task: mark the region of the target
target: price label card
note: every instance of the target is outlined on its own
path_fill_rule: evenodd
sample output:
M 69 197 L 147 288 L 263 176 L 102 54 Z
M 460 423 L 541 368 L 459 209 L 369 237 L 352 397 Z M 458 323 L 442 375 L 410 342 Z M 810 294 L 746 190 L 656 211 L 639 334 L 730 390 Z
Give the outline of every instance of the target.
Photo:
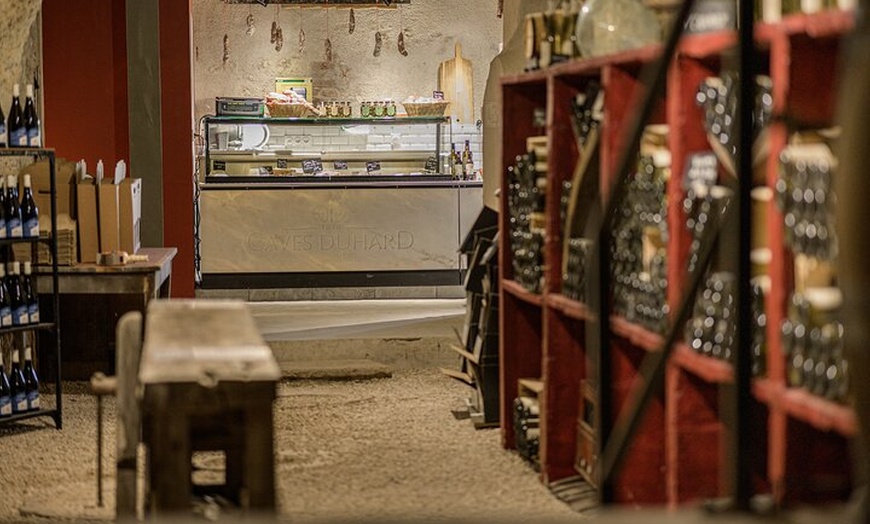
M 428 158 L 426 162 L 424 170 L 429 173 L 437 173 L 438 169 L 438 162 L 437 158 L 433 155 Z
M 287 159 L 283 159 L 279 158 L 276 163 L 277 168 L 282 169 L 287 169 L 289 166 L 289 162 Z
M 214 162 L 213 160 L 213 171 L 225 171 L 226 169 L 226 162 L 224 161 L 215 160 Z
M 433 98 L 437 100 L 444 100 L 445 96 L 443 91 L 433 91 Z
M 311 159 L 309 160 L 303 160 L 303 172 L 306 174 L 315 174 L 323 171 L 322 161 L 315 159 Z
M 273 174 L 273 170 L 272 166 L 259 166 L 258 171 L 259 175 L 271 175 Z
M 708 186 L 714 185 L 717 181 L 718 175 L 718 160 L 713 152 L 693 153 L 687 160 L 685 170 L 686 175 L 683 180 L 683 185 L 686 190 L 694 184 L 702 184 Z
M 337 171 L 341 171 L 349 169 L 348 168 L 348 163 L 344 161 L 335 161 L 333 164 L 333 168 Z
M 367 173 L 371 174 L 372 173 L 378 172 L 381 170 L 381 166 L 380 162 L 376 161 L 370 161 L 372 162 L 367 162 L 366 167 Z

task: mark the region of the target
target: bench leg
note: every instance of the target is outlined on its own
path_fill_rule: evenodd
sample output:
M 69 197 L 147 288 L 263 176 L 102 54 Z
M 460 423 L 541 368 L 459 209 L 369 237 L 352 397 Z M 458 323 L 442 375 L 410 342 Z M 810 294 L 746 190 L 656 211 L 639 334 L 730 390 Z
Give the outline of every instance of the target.
M 177 513 L 189 510 L 191 502 L 191 451 L 189 422 L 186 414 L 169 410 L 159 424 L 150 424 L 152 435 L 149 452 L 150 460 L 149 475 L 150 479 L 152 511 L 156 514 L 165 513 Z
M 244 472 L 245 492 L 242 498 L 242 505 L 257 513 L 274 513 L 275 509 L 273 424 L 271 403 L 262 405 L 252 406 L 246 410 L 245 439 L 244 447 L 245 451 Z

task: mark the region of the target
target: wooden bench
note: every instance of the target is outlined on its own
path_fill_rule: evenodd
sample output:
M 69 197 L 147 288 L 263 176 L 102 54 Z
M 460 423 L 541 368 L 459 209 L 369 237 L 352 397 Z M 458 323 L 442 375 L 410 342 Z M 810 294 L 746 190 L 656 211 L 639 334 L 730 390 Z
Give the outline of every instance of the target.
M 208 300 L 154 300 L 148 306 L 139 378 L 144 442 L 148 450 L 148 470 L 146 474 L 150 511 L 155 514 L 189 511 L 193 494 L 191 458 L 194 451 L 223 451 L 226 459 L 226 481 L 219 494 L 254 514 L 275 514 L 273 427 L 272 405 L 281 373 L 270 349 L 263 341 L 244 302 Z

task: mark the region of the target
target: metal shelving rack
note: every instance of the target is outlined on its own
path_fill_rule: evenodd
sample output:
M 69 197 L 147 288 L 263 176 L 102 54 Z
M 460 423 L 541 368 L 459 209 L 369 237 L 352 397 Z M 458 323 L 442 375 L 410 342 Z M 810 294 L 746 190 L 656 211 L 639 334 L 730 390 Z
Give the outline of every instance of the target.
M 37 262 L 38 243 L 48 243 L 51 256 L 52 301 L 54 318 L 51 322 L 41 322 L 35 325 L 17 326 L 0 329 L 0 336 L 23 332 L 33 332 L 42 331 L 51 332 L 55 339 L 56 352 L 54 356 L 56 360 L 53 380 L 55 388 L 55 407 L 51 409 L 42 409 L 35 411 L 16 414 L 0 419 L 0 427 L 37 417 L 51 417 L 54 421 L 57 429 L 62 429 L 62 400 L 60 326 L 58 321 L 59 301 L 59 285 L 57 255 L 57 210 L 56 161 L 54 149 L 32 148 L 0 148 L 0 157 L 31 157 L 35 160 L 48 160 L 50 173 L 51 207 L 50 211 L 51 233 L 48 237 L 0 240 L 0 249 L 9 250 L 16 244 L 30 244 L 32 260 Z M 44 274 L 34 278 L 46 278 Z

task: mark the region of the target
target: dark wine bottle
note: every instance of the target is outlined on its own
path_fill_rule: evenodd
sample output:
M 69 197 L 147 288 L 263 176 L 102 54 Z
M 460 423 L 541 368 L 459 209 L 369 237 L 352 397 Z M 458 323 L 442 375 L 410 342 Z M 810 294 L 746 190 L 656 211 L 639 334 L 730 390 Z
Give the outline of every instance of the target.
M 30 261 L 24 261 L 23 266 L 22 288 L 28 307 L 28 312 L 29 322 L 32 324 L 38 324 L 40 321 L 38 294 L 33 282 L 32 271 L 32 266 Z
M 21 211 L 19 202 L 17 196 L 17 184 L 13 175 L 6 176 L 6 184 L 7 188 L 5 205 L 6 225 L 6 230 L 7 238 L 20 238 L 24 235 L 21 221 Z
M 26 98 L 24 110 L 24 123 L 26 131 L 28 146 L 37 148 L 42 146 L 41 137 L 40 122 L 38 117 L 33 99 L 34 95 L 34 89 L 32 84 L 26 85 Z
M 7 280 L 7 289 L 10 300 L 12 312 L 12 321 L 14 326 L 27 325 L 29 322 L 28 308 L 23 294 L 20 277 L 20 262 L 16 261 L 10 264 L 12 268 L 8 271 Z
M 7 238 L 6 215 L 5 207 L 6 197 L 6 176 L 0 176 L 0 239 L 4 239 Z M 5 122 L 3 125 L 5 129 Z
M 21 370 L 19 350 L 13 350 L 12 363 L 12 367 L 10 375 L 10 392 L 12 400 L 12 411 L 14 414 L 27 412 L 27 394 L 24 376 Z
M 8 291 L 6 279 L 6 272 L 4 266 L 0 263 L 0 327 L 12 327 L 12 314 L 11 303 Z
M 11 389 L 9 381 L 5 371 L 2 351 L 0 351 L 0 418 L 7 417 L 12 414 L 12 406 Z
M 27 147 L 27 133 L 24 122 L 23 114 L 20 102 L 20 88 L 19 84 L 14 84 L 13 89 L 13 93 L 12 104 L 7 122 L 8 138 L 10 147 Z
M 22 232 L 24 238 L 38 238 L 40 233 L 39 228 L 38 209 L 34 199 L 31 184 L 31 178 L 29 174 L 25 174 L 23 178 L 23 183 L 24 187 L 20 205 L 21 209 Z
M 32 348 L 28 345 L 25 349 L 24 364 L 24 369 L 23 371 L 28 411 L 40 410 L 39 387 L 39 383 L 37 375 L 32 362 Z
M 0 147 L 8 147 L 8 134 L 6 124 L 5 114 L 3 112 L 2 107 L 0 107 Z

